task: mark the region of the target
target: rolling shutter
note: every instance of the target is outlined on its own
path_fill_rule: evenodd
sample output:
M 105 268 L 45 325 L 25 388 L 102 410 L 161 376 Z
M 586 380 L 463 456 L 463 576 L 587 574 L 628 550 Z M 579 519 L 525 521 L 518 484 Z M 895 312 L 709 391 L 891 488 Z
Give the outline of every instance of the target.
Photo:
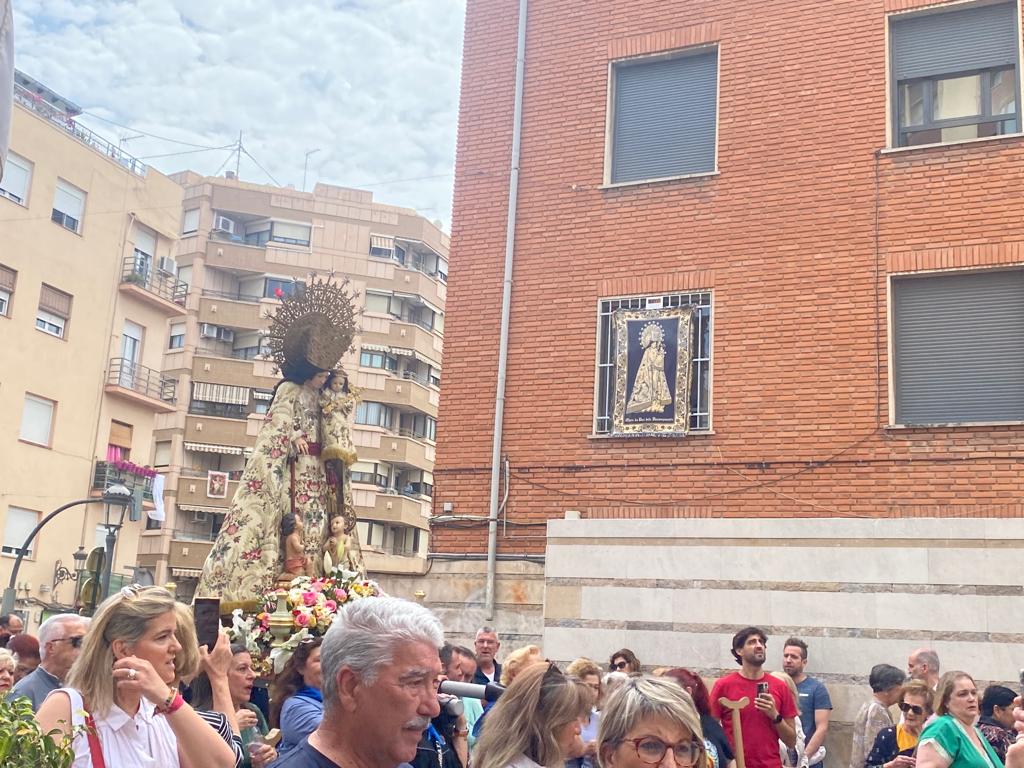
M 911 425 L 1024 420 L 1024 271 L 994 271 L 979 273 L 894 279 L 893 288 L 895 416 L 898 424 Z
M 1003 3 L 996 5 L 969 8 L 961 10 L 891 17 L 891 41 L 893 72 L 898 81 L 1016 64 L 1018 49 L 1016 3 Z
M 627 62 L 616 64 L 614 70 L 614 109 L 611 183 L 620 183 L 715 171 L 717 108 L 717 49 L 693 55 L 637 63 Z

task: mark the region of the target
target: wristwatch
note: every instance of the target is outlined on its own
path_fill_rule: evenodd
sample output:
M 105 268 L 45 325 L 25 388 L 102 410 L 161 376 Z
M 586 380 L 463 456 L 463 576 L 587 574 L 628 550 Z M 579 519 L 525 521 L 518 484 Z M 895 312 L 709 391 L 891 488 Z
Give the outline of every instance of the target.
M 779 724 L 783 721 L 783 717 L 781 713 L 777 713 L 777 714 L 773 721 L 775 724 Z

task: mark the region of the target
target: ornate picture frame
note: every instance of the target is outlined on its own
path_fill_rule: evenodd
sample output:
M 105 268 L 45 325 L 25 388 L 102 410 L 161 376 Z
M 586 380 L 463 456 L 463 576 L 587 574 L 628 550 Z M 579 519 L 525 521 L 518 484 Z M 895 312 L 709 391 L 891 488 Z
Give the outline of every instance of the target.
M 616 369 L 611 434 L 619 436 L 680 436 L 688 434 L 690 419 L 690 388 L 692 353 L 692 306 L 671 308 L 640 310 L 615 310 L 612 320 L 615 333 L 615 359 Z
M 229 473 L 225 472 L 209 470 L 207 481 L 207 490 L 206 494 L 207 498 L 226 498 L 228 489 Z

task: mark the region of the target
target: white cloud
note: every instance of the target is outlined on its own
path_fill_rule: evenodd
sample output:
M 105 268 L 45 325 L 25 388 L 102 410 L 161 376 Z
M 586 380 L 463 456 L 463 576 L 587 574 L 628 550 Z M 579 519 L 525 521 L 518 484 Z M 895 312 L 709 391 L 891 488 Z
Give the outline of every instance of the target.
M 282 184 L 301 185 L 306 150 L 320 148 L 310 159 L 308 188 L 317 181 L 371 188 L 378 201 L 414 208 L 449 227 L 465 0 L 15 0 L 16 66 L 90 113 L 151 133 L 206 146 L 234 143 L 241 129 L 245 148 Z M 212 175 L 228 158 L 228 150 L 149 160 L 163 173 L 189 168 Z M 189 150 L 185 147 L 146 137 L 126 141 L 125 150 L 138 157 Z M 133 133 L 85 116 L 81 122 L 115 141 Z M 268 177 L 243 155 L 240 172 L 244 180 L 270 184 Z

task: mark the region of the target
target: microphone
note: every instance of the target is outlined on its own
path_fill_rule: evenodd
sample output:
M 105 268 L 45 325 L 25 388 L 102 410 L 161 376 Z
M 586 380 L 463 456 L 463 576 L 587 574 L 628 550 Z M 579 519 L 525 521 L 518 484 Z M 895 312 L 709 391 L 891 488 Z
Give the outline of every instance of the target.
M 484 685 L 451 681 L 442 681 L 439 686 L 439 692 L 466 698 L 485 700 L 491 702 L 496 701 L 505 691 L 504 687 L 496 683 L 489 683 Z

